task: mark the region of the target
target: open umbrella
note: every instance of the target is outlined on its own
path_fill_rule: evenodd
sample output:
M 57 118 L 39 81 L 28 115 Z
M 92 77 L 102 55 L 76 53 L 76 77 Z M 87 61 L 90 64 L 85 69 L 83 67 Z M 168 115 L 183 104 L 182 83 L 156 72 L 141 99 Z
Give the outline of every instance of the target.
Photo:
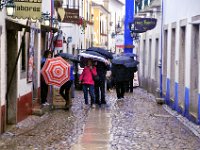
M 107 59 L 105 58 L 106 57 L 94 51 L 85 51 L 79 54 L 80 58 L 81 57 L 90 59 L 98 61 L 103 62 L 107 64 L 109 63 Z
M 65 59 L 68 59 L 74 62 L 79 62 L 78 57 L 73 55 L 74 54 L 64 53 L 59 53 L 58 56 L 60 56 Z
M 102 48 L 96 47 L 91 47 L 85 50 L 88 51 L 93 51 L 98 53 L 104 56 L 109 59 L 113 59 L 112 53 L 111 52 L 107 52 L 109 51 Z
M 54 85 L 58 87 L 62 86 L 62 85 L 70 79 L 70 64 L 63 59 L 64 58 L 58 57 L 54 57 L 56 58 L 47 59 L 41 71 L 42 74 L 46 83 L 49 85 Z
M 118 65 L 122 65 L 128 68 L 138 67 L 136 66 L 140 63 L 134 59 L 134 58 L 127 55 L 122 54 L 124 55 L 119 55 L 115 57 L 112 59 L 112 63 Z

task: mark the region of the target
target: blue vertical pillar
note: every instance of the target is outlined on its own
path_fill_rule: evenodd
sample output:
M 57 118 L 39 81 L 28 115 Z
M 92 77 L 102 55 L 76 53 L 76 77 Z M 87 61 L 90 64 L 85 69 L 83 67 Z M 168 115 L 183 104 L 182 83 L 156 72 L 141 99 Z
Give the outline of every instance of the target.
M 133 38 L 131 36 L 129 27 L 129 23 L 133 22 L 134 16 L 134 0 L 126 0 L 125 9 L 125 15 L 124 30 L 124 43 L 125 47 L 127 45 L 133 45 Z M 133 53 L 133 48 L 124 48 L 124 53 Z

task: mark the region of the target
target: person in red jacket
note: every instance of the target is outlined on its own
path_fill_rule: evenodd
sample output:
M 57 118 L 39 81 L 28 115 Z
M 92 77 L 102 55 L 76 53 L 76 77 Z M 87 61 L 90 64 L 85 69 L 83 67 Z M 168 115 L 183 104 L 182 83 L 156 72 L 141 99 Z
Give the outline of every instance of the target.
M 95 98 L 94 87 L 94 83 L 93 76 L 96 76 L 97 74 L 96 67 L 92 65 L 92 60 L 89 59 L 87 62 L 87 66 L 85 66 L 82 73 L 79 78 L 80 83 L 81 82 L 83 90 L 85 102 L 85 105 L 88 106 L 88 89 L 89 87 L 89 92 L 91 99 L 91 107 L 93 107 L 94 109 L 95 105 Z

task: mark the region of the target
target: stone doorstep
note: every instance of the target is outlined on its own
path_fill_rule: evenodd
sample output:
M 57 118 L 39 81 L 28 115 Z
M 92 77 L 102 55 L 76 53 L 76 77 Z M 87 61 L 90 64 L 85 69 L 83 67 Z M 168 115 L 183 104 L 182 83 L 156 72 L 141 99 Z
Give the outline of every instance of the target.
M 41 116 L 45 114 L 45 113 L 50 111 L 51 109 L 51 105 L 43 106 L 39 104 L 34 104 L 32 110 L 32 115 Z

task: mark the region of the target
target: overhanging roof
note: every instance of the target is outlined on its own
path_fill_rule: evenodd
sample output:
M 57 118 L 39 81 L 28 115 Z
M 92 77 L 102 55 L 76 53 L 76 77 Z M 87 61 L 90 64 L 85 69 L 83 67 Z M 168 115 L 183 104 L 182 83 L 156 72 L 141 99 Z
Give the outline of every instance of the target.
M 24 28 L 26 28 L 27 31 L 30 31 L 30 26 L 28 26 L 24 24 L 22 24 L 16 21 L 6 18 L 6 29 L 11 30 L 23 31 L 21 30 Z
M 122 5 L 124 5 L 124 3 L 119 0 L 117 0 L 115 1 Z
M 44 32 L 44 31 L 47 32 L 53 31 L 53 33 L 58 32 L 59 29 L 57 28 L 55 28 L 48 26 L 41 25 L 41 31 Z
M 92 2 L 92 7 L 98 7 L 102 9 L 103 11 L 109 14 L 111 13 L 102 5 Z

